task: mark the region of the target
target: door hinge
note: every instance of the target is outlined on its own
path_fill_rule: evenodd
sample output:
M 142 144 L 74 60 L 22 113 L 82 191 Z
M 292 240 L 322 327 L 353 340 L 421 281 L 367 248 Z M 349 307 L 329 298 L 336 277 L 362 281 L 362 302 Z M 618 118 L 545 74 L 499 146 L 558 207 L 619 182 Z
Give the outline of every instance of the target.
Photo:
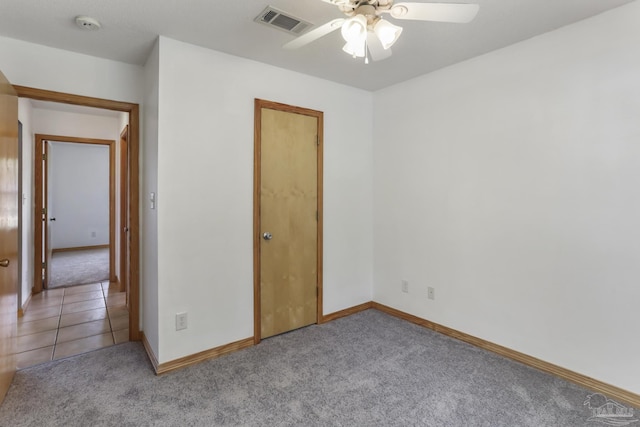
M 316 145 L 319 146 L 319 135 L 316 135 Z
M 42 156 L 42 160 L 45 161 L 46 159 L 46 153 L 43 153 Z
M 42 215 L 45 215 L 45 217 L 47 212 L 46 208 L 43 208 L 42 211 Z
M 317 210 L 316 212 L 316 221 L 320 220 L 319 219 L 319 214 Z
M 42 264 L 42 268 L 45 269 L 46 267 L 46 261 L 43 261 Z
M 316 295 L 318 298 L 319 294 L 319 287 L 316 287 Z

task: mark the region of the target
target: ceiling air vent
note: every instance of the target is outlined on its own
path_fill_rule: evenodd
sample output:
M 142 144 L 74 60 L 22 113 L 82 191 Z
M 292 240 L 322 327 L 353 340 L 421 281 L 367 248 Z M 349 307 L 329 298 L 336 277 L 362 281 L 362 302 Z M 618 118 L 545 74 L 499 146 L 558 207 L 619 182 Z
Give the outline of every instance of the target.
M 293 34 L 300 34 L 312 25 L 311 24 L 298 18 L 292 16 L 271 6 L 269 6 L 255 18 L 255 21 Z

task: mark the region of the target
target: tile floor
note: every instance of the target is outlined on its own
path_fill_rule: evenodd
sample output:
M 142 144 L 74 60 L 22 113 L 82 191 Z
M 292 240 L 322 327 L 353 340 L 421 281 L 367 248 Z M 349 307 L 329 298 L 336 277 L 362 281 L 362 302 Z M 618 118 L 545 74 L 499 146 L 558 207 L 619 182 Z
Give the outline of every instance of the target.
M 126 294 L 111 287 L 108 282 L 48 290 L 33 296 L 23 317 L 18 319 L 18 344 L 17 365 L 18 369 L 74 355 L 128 341 L 129 337 L 129 315 L 126 305 Z

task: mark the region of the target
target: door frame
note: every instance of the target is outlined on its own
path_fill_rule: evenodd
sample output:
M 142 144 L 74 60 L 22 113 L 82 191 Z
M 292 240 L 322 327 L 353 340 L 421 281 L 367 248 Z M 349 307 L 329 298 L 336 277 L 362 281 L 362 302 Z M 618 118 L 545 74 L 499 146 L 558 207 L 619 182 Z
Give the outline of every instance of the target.
M 262 112 L 263 108 L 315 117 L 317 121 L 318 140 L 317 155 L 317 209 L 318 213 L 317 222 L 317 307 L 316 324 L 322 323 L 323 315 L 323 112 L 315 110 L 255 98 L 254 103 L 254 174 L 253 209 L 253 252 L 254 286 L 254 344 L 259 344 L 261 340 L 261 279 L 260 274 L 261 214 L 260 210 L 261 190 L 261 144 Z
M 18 97 L 105 109 L 127 113 L 129 117 L 129 193 L 130 247 L 129 281 L 130 281 L 128 300 L 129 316 L 129 340 L 138 342 L 141 338 L 141 333 L 139 325 L 140 299 L 139 285 L 140 265 L 140 251 L 139 226 L 140 222 L 139 177 L 139 144 L 140 138 L 139 105 L 135 103 L 124 102 L 77 95 L 22 86 L 13 85 Z
M 34 293 L 38 293 L 44 289 L 42 277 L 42 256 L 38 257 L 44 247 L 44 253 L 47 254 L 51 252 L 48 229 L 49 225 L 48 218 L 51 212 L 43 213 L 43 209 L 48 205 L 47 201 L 49 196 L 48 174 L 49 170 L 49 154 L 46 142 L 62 142 L 78 144 L 99 145 L 108 146 L 109 150 L 109 282 L 117 281 L 115 270 L 116 240 L 115 225 L 115 196 L 116 192 L 115 167 L 116 160 L 115 155 L 116 141 L 99 139 L 53 135 L 35 134 L 34 178 L 35 198 L 34 223 Z M 47 277 L 50 277 L 50 266 L 47 264 Z M 44 159 L 38 154 L 45 153 Z

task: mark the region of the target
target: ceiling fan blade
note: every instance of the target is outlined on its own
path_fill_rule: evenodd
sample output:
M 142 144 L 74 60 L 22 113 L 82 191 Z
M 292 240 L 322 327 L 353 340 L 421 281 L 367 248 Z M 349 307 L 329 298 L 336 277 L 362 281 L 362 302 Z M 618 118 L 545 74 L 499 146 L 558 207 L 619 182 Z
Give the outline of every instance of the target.
M 345 20 L 342 18 L 338 18 L 324 24 L 306 33 L 283 45 L 283 48 L 290 50 L 297 49 L 310 43 L 336 30 L 340 29 Z
M 393 5 L 390 10 L 391 16 L 397 19 L 430 21 L 460 23 L 468 23 L 474 19 L 479 9 L 479 4 L 443 3 L 398 3 Z
M 392 53 L 391 49 L 385 49 L 375 33 L 369 31 L 367 35 L 367 45 L 370 54 L 373 61 L 379 61 L 388 58 Z

